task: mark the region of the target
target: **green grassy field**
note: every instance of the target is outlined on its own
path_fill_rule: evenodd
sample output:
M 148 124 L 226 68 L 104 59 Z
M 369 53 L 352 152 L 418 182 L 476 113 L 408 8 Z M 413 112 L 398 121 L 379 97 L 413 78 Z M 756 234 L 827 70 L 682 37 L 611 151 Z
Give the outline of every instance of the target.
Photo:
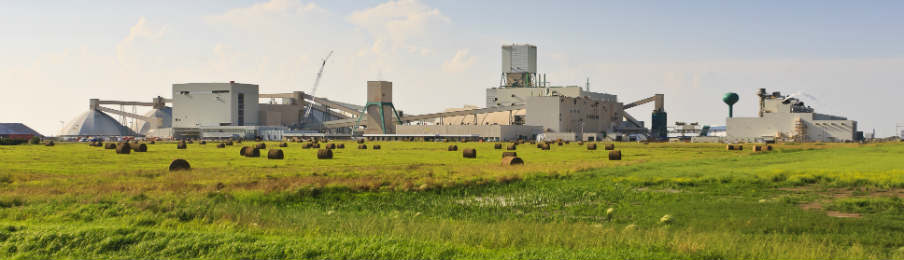
M 723 145 L 615 143 L 623 153 L 623 161 L 609 161 L 605 150 L 589 151 L 573 142 L 544 152 L 526 143 L 515 151 L 527 164 L 515 167 L 500 165 L 502 150 L 494 150 L 492 143 L 456 143 L 461 148 L 477 148 L 478 159 L 463 159 L 460 152 L 445 151 L 449 143 L 381 142 L 382 150 L 359 150 L 349 141 L 346 149 L 336 150 L 333 160 L 316 160 L 316 150 L 302 148 L 300 143 L 290 143 L 284 160 L 240 157 L 238 144 L 220 150 L 213 144 L 190 144 L 187 150 L 177 150 L 174 143 L 149 144 L 149 152 L 124 155 L 83 144 L 0 146 L 0 258 L 144 258 L 275 259 L 279 258 L 346 259 L 561 259 L 565 258 L 748 259 L 904 259 L 904 144 L 825 144 L 777 145 L 773 152 L 726 151 Z M 168 173 L 167 166 L 175 157 L 189 160 L 194 170 Z M 667 214 L 671 221 L 660 221 Z

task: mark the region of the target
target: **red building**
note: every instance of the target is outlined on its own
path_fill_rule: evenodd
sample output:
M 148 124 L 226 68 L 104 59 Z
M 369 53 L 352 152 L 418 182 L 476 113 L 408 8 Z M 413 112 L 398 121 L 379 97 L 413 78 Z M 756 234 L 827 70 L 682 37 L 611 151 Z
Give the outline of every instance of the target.
M 35 136 L 42 137 L 42 135 L 25 125 L 20 123 L 0 123 L 0 137 L 4 138 L 15 139 L 29 139 Z

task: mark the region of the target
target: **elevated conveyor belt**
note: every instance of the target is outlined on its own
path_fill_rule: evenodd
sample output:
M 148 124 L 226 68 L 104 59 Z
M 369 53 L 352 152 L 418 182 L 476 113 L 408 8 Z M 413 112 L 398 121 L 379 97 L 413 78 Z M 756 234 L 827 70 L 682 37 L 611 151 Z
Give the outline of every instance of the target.
M 488 108 L 466 110 L 446 112 L 416 115 L 402 116 L 401 121 L 403 122 L 418 121 L 437 118 L 468 115 L 493 113 L 498 112 L 510 111 L 524 109 L 525 105 L 516 105 L 514 106 L 503 106 Z M 345 119 L 339 120 L 327 121 L 323 123 L 324 127 L 329 129 L 349 127 L 353 127 L 358 119 Z M 360 125 L 366 125 L 366 118 L 362 118 Z

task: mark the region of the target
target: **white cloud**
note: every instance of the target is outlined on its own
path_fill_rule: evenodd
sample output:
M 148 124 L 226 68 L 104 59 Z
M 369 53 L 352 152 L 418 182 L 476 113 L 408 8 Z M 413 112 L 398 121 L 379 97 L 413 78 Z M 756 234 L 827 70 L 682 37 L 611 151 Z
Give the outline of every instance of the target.
M 236 25 L 247 25 L 249 21 L 263 17 L 278 16 L 286 16 L 312 14 L 325 14 L 329 12 L 312 2 L 304 4 L 296 0 L 271 0 L 271 1 L 252 5 L 248 7 L 232 9 L 222 14 L 206 17 L 206 21 L 214 23 L 228 23 Z
M 435 26 L 448 24 L 452 21 L 437 9 L 425 5 L 416 0 L 399 0 L 397 1 L 390 1 L 365 10 L 356 11 L 347 16 L 347 21 L 367 31 L 375 40 L 373 51 L 379 54 L 385 52 L 384 48 L 376 48 L 378 44 L 389 43 L 390 50 L 394 52 L 399 49 L 404 49 L 411 53 L 423 55 L 428 55 L 433 52 L 424 42 L 430 39 L 424 35 L 435 35 Z
M 164 37 L 167 30 L 167 26 L 160 26 L 159 28 L 155 28 L 147 23 L 147 19 L 144 17 L 140 17 L 136 24 L 130 27 L 129 34 L 116 45 L 117 56 L 121 61 L 125 61 L 131 48 L 135 45 L 136 41 L 147 40 L 158 40 Z
M 463 49 L 457 51 L 455 55 L 451 59 L 444 62 L 442 66 L 443 71 L 450 72 L 462 72 L 467 70 L 471 68 L 475 61 L 475 57 L 471 55 L 469 49 Z

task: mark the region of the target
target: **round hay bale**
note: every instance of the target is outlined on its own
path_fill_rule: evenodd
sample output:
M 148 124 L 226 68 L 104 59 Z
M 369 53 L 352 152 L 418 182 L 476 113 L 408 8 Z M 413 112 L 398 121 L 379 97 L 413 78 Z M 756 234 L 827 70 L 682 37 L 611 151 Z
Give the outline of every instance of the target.
M 45 145 L 46 146 L 53 146 L 55 145 L 54 141 L 50 140 L 52 141 L 48 141 Z
M 266 149 L 266 144 L 264 143 L 260 143 L 254 146 L 254 147 L 258 149 Z
M 466 148 L 461 150 L 464 158 L 476 158 L 477 156 L 477 154 L 476 149 L 472 148 Z
M 565 144 L 570 144 L 570 141 L 565 141 Z
M 225 143 L 221 143 L 216 146 L 218 148 L 225 148 L 226 146 L 226 144 Z
M 187 145 L 185 141 L 180 141 L 177 145 L 177 149 L 186 149 L 187 147 Z
M 358 149 L 367 149 L 367 145 L 362 143 L 358 145 Z
M 448 151 L 457 151 L 458 149 L 457 145 L 451 145 L 448 147 Z
M 244 156 L 245 154 L 246 149 L 250 148 L 248 147 L 250 146 L 242 146 L 244 147 L 240 148 L 240 156 Z
M 272 149 L 268 151 L 267 159 L 284 159 L 284 154 L 282 150 L 280 149 Z
M 279 147 L 288 147 L 288 144 L 285 142 L 281 143 L 280 142 Z
M 558 142 L 557 144 L 558 146 L 562 146 L 563 144 L 563 142 Z
M 743 145 L 738 145 L 736 148 L 736 150 L 742 151 L 743 149 Z
M 753 148 L 753 151 L 756 152 L 762 152 L 764 149 L 764 147 L 759 145 L 755 145 Z
M 112 143 L 108 143 L 106 144 L 105 144 L 104 148 L 107 149 L 116 149 L 116 144 Z
M 336 149 L 336 144 L 334 143 L 330 143 L 328 144 L 327 144 L 325 148 L 328 149 Z
M 321 145 L 318 143 L 314 143 L 313 145 L 312 143 L 312 148 L 316 148 L 317 149 L 321 148 Z
M 588 144 L 587 145 L 587 150 L 595 150 L 597 149 L 597 145 L 594 143 L 590 143 Z
M 242 153 L 245 157 L 260 157 L 260 149 L 255 147 L 244 147 Z
M 517 157 L 503 157 L 501 161 L 502 165 L 507 166 L 522 165 L 525 163 L 524 162 L 521 158 Z
M 620 150 L 613 150 L 609 152 L 609 160 L 621 160 L 622 155 Z
M 157 143 L 153 140 L 152 140 L 148 143 L 150 144 L 154 144 Z
M 381 149 L 381 145 L 377 144 L 374 144 L 372 147 L 373 150 L 379 150 Z
M 136 152 L 147 152 L 147 145 L 143 143 L 142 143 L 135 146 L 134 146 L 133 150 Z
M 766 151 L 772 151 L 773 149 L 774 148 L 770 145 L 766 145 Z
M 727 150 L 735 150 L 735 146 L 731 144 L 728 144 L 726 147 Z
M 542 143 L 538 145 L 541 150 L 550 150 L 550 146 L 549 143 Z
M 578 141 L 577 144 L 580 145 L 584 145 L 584 142 L 582 141 Z
M 363 139 L 357 139 L 357 143 L 360 144 L 362 144 L 366 141 Z
M 234 145 L 233 141 L 229 141 L 225 143 L 226 146 L 230 146 Z
M 344 149 L 345 147 L 345 145 L 341 143 L 335 146 L 339 149 Z
M 310 143 L 304 143 L 302 146 L 303 149 L 308 149 L 312 148 L 313 145 Z
M 190 165 L 186 160 L 182 159 L 176 159 L 171 162 L 171 163 L 169 167 L 169 171 L 189 170 L 191 169 Z
M 509 151 L 515 150 L 517 149 L 517 145 L 514 143 L 511 144 L 506 147 L 506 150 L 511 150 Z
M 517 153 L 515 152 L 503 152 L 502 155 L 503 159 L 505 157 L 517 157 Z
M 331 159 L 333 158 L 333 154 L 331 149 L 319 149 L 317 154 L 317 158 L 320 159 Z M 358 146 L 364 146 L 366 147 L 366 145 L 362 144 Z M 367 149 L 366 148 L 362 148 L 365 149 Z
M 131 148 L 129 144 L 127 143 L 119 143 L 116 147 L 116 153 L 119 154 L 128 154 L 131 152 Z
M 201 145 L 206 145 L 207 142 L 203 140 L 198 143 Z
M 494 144 L 494 149 L 502 149 L 502 144 L 498 143 Z
M 605 146 L 605 150 L 614 150 L 615 147 L 614 144 L 606 144 Z

